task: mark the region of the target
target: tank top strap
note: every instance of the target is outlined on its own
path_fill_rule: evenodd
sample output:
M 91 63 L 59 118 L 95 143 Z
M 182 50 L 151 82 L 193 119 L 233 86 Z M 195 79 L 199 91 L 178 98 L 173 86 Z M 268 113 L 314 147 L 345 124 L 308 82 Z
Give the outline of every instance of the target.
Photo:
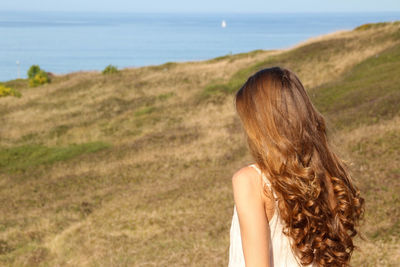
M 261 175 L 264 182 L 272 192 L 275 198 L 276 201 L 277 199 L 277 197 L 273 189 L 272 188 L 271 184 L 269 180 L 267 178 L 255 164 L 250 164 L 252 165 L 248 165 L 252 167 Z

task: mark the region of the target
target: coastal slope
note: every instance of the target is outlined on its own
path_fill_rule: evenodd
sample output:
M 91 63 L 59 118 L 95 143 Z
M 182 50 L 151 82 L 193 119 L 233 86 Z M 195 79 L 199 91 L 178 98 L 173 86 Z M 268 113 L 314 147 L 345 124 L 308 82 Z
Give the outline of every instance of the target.
M 400 260 L 400 226 L 399 222 L 400 160 L 400 22 L 365 24 L 350 31 L 342 31 L 315 38 L 285 50 L 258 50 L 247 53 L 225 56 L 205 61 L 177 63 L 170 62 L 163 65 L 124 69 L 113 75 L 104 75 L 99 72 L 79 72 L 55 76 L 50 84 L 29 88 L 25 79 L 9 81 L 4 84 L 21 92 L 22 98 L 7 97 L 0 99 L 0 266 L 226 266 L 228 258 L 229 232 L 233 209 L 231 178 L 236 170 L 252 162 L 240 123 L 233 106 L 233 95 L 251 74 L 260 69 L 277 65 L 291 69 L 299 76 L 316 106 L 327 119 L 330 138 L 335 151 L 349 163 L 353 178 L 366 200 L 366 214 L 362 229 L 367 241 L 356 240 L 357 249 L 352 258 L 353 266 L 395 266 Z

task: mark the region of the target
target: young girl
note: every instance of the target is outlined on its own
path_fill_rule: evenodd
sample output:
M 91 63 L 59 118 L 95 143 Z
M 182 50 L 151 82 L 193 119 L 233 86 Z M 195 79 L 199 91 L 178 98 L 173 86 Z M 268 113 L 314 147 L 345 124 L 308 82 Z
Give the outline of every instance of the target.
M 238 91 L 235 98 L 236 108 L 246 134 L 248 145 L 255 163 L 242 168 L 232 176 L 233 193 L 235 202 L 230 233 L 229 267 L 284 266 L 348 266 L 354 248 L 353 239 L 358 232 L 356 228 L 364 213 L 364 200 L 353 183 L 344 164 L 331 150 L 327 139 L 324 119 L 312 104 L 301 82 L 293 72 L 278 66 L 261 70 L 250 77 Z

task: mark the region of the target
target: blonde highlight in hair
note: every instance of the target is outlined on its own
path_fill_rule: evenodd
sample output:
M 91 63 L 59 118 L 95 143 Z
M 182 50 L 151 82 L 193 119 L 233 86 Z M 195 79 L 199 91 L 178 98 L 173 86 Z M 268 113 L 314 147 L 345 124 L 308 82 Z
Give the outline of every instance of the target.
M 304 265 L 314 262 L 319 266 L 348 266 L 353 251 L 355 247 L 352 239 L 358 232 L 356 228 L 364 213 L 364 200 L 360 195 L 359 191 L 352 181 L 346 166 L 330 148 L 327 138 L 325 121 L 323 117 L 314 107 L 298 77 L 290 70 L 278 67 L 273 67 L 259 71 L 250 77 L 242 87 L 236 92 L 235 99 L 236 109 L 244 127 L 251 155 L 264 173 L 269 177 L 273 189 L 278 197 L 280 214 L 285 224 L 283 232 L 292 239 L 292 249 Z

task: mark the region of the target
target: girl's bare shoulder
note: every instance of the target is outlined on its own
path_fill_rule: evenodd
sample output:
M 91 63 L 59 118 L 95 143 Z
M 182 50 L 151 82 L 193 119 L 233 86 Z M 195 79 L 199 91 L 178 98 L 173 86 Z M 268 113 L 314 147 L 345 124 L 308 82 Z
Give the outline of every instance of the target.
M 262 178 L 260 174 L 257 170 L 250 166 L 244 166 L 235 172 L 232 177 L 232 183 L 234 194 L 239 195 L 244 197 L 242 198 L 247 198 L 253 196 L 258 196 L 258 198 L 264 205 L 266 209 L 272 211 L 268 213 L 272 214 L 274 209 L 275 204 L 273 196 L 271 191 L 267 190 L 265 195 L 264 187 L 264 183 Z
M 235 172 L 232 177 L 232 184 L 235 185 L 245 185 L 254 188 L 259 185 L 259 181 L 258 177 L 259 175 L 256 170 L 252 167 L 248 166 L 244 166 Z
M 263 184 L 261 176 L 253 167 L 249 166 L 244 166 L 235 172 L 232 177 L 232 182 L 233 190 L 237 192 L 242 192 L 246 194 L 257 194 L 262 198 L 263 198 L 262 194 Z

